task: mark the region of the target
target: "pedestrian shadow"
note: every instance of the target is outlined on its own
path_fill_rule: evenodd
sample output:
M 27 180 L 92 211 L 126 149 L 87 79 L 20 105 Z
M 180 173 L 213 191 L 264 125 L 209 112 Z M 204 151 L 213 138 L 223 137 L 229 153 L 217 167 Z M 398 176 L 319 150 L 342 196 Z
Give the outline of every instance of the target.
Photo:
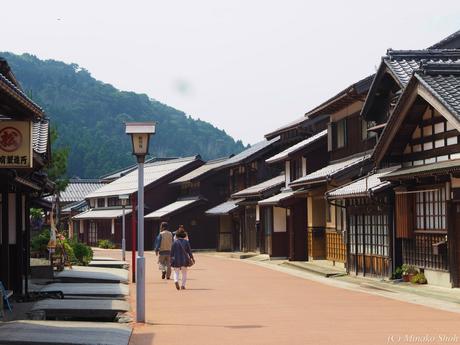
M 208 324 L 203 324 L 181 323 L 157 323 L 149 321 L 145 323 L 154 326 L 173 326 L 194 327 L 206 327 L 217 328 L 238 329 L 254 329 L 263 328 L 266 326 L 260 325 L 247 324 L 239 325 L 230 325 Z

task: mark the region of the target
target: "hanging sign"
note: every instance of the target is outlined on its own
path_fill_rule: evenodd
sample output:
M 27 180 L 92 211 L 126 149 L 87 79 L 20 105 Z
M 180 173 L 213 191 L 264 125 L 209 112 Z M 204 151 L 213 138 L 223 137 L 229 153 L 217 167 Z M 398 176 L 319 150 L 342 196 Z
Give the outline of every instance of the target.
M 32 136 L 32 123 L 29 121 L 0 121 L 0 169 L 5 168 L 33 168 Z

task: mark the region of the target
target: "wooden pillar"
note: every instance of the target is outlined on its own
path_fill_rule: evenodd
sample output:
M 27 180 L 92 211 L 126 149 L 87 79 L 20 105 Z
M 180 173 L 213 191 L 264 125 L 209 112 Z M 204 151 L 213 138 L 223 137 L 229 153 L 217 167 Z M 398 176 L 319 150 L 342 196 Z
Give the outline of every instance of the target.
M 0 278 L 4 285 L 6 289 L 10 289 L 10 277 L 9 279 L 10 271 L 9 243 L 8 215 L 8 192 L 4 191 L 1 196 L 2 205 L 1 209 L 2 215 L 2 241 L 1 266 L 0 264 L 1 270 L 1 274 Z
M 25 224 L 24 225 L 25 230 L 24 243 L 25 244 L 24 249 L 24 263 L 25 273 L 24 292 L 27 297 L 28 293 L 28 278 L 30 270 L 30 220 L 30 195 L 25 193 L 25 197 L 24 208 L 25 206 L 24 215 L 25 215 L 24 220 Z
M 16 294 L 23 295 L 23 286 L 24 264 L 23 256 L 24 254 L 23 250 L 24 248 L 23 223 L 23 213 L 22 193 L 14 193 L 15 201 L 16 233 L 16 251 L 15 255 L 16 259 L 16 269 L 14 273 L 14 285 L 13 289 Z

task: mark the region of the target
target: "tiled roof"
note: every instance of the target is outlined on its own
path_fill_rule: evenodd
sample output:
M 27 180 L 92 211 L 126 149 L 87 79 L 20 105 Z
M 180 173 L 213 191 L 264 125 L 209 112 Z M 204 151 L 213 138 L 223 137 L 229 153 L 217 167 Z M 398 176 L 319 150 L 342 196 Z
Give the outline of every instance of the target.
M 61 212 L 62 214 L 69 213 L 73 210 L 80 210 L 80 211 L 86 208 L 87 210 L 88 206 L 86 200 L 82 200 L 82 201 L 73 202 L 67 205 L 61 209 Z
M 334 96 L 308 112 L 304 115 L 311 118 L 320 114 L 329 114 L 333 112 L 337 111 L 353 103 L 361 96 L 364 94 L 366 94 L 370 87 L 374 77 L 374 75 L 370 75 L 349 86 Z
M 285 184 L 285 176 L 284 174 L 268 180 L 263 182 L 242 190 L 232 195 L 233 198 L 249 197 L 254 196 L 258 196 L 265 192 L 282 185 Z
M 229 158 L 225 157 L 227 158 L 223 158 L 210 161 L 206 162 L 205 164 L 185 175 L 179 178 L 172 182 L 170 183 L 179 183 L 191 181 L 200 177 L 211 171 L 224 165 Z
M 309 145 L 327 136 L 327 129 L 326 129 L 296 144 L 277 154 L 273 156 L 266 160 L 267 163 L 272 163 L 284 160 L 288 158 L 290 154 L 292 154 L 300 150 L 305 148 Z
M 438 64 L 429 63 L 427 64 L 423 64 L 420 71 L 417 71 L 416 76 L 423 85 L 430 90 L 433 95 L 448 109 L 454 114 L 460 122 L 460 63 L 436 63 Z
M 264 136 L 267 138 L 268 138 L 279 135 L 280 132 L 283 132 L 294 128 L 303 123 L 307 121 L 309 121 L 309 120 L 305 115 L 285 125 L 276 129 L 269 133 Z
M 381 177 L 396 170 L 398 167 L 381 170 L 371 174 L 365 177 L 352 182 L 345 185 L 329 191 L 325 194 L 328 199 L 336 199 L 356 197 L 364 196 L 365 197 L 369 196 L 376 192 L 380 191 L 390 186 L 392 184 L 388 181 L 381 181 Z
M 106 208 L 100 208 L 102 209 L 95 208 L 81 213 L 73 217 L 73 219 L 79 220 L 80 219 L 113 219 L 121 217 L 123 214 L 123 209 L 121 208 L 112 208 L 114 209 Z M 125 215 L 127 215 L 131 213 L 131 209 L 126 207 L 125 211 Z
M 225 164 L 224 164 L 219 168 L 228 167 L 240 164 L 248 160 L 249 160 L 255 156 L 257 156 L 262 152 L 269 148 L 272 144 L 278 141 L 280 138 L 279 136 L 269 140 L 264 140 L 257 143 L 253 145 L 247 149 L 236 155 L 228 159 Z
M 104 183 L 97 179 L 70 179 L 68 184 L 65 190 L 60 193 L 60 202 L 69 203 L 74 203 L 79 202 L 84 200 L 87 195 L 105 185 Z M 52 201 L 53 196 L 49 196 L 44 199 Z
M 406 86 L 415 70 L 419 69 L 422 62 L 447 62 L 460 61 L 460 50 L 444 49 L 411 50 L 390 50 L 387 51 L 387 56 L 383 58 L 384 62 L 403 87 Z
M 332 164 L 291 182 L 290 185 L 297 185 L 311 183 L 321 182 L 326 181 L 332 178 L 336 174 L 344 171 L 366 162 L 370 158 L 370 154 L 365 154 L 360 156 L 352 158 L 347 160 Z
M 435 175 L 441 175 L 450 173 L 455 172 L 460 170 L 460 158 L 455 160 L 451 160 L 429 164 L 422 165 L 402 168 L 399 169 L 382 177 L 382 180 L 397 180 L 407 178 L 411 178 L 416 176 Z
M 109 173 L 100 177 L 101 180 L 105 181 L 110 182 L 121 177 L 134 170 L 137 168 L 137 164 L 136 164 L 131 165 L 131 166 L 116 170 Z M 152 157 L 148 159 L 146 159 L 145 164 L 147 164 L 161 161 L 165 161 L 174 159 L 178 159 L 178 157 Z
M 192 157 L 184 158 L 145 164 L 144 169 L 144 187 L 146 187 L 153 183 L 182 168 L 198 160 L 197 155 Z M 136 170 L 132 171 L 126 175 L 112 182 L 107 184 L 86 196 L 88 198 L 114 196 L 135 193 L 138 189 L 138 171 Z
M 66 191 L 61 192 L 60 197 L 60 201 L 65 202 L 74 202 L 84 200 L 87 195 L 105 185 L 99 181 L 101 180 L 89 179 L 70 179 L 68 185 L 65 190 Z
M 34 151 L 40 154 L 47 154 L 49 135 L 49 120 L 45 119 L 38 122 L 32 122 L 32 137 L 33 147 Z
M 205 213 L 208 215 L 216 215 L 214 216 L 221 215 L 226 215 L 228 214 L 232 211 L 238 208 L 238 203 L 244 201 L 243 197 L 242 199 L 228 200 L 227 201 L 212 208 L 207 210 Z
M 196 203 L 202 199 L 199 198 L 192 198 L 190 199 L 178 200 L 172 203 L 154 211 L 153 212 L 146 215 L 145 218 L 150 219 L 160 219 L 167 216 L 172 214 L 180 210 L 190 206 Z
M 262 200 L 257 203 L 260 205 L 275 205 L 279 204 L 279 202 L 285 199 L 287 199 L 293 196 L 294 196 L 295 192 L 291 190 L 285 190 L 287 191 L 283 191 L 273 196 Z

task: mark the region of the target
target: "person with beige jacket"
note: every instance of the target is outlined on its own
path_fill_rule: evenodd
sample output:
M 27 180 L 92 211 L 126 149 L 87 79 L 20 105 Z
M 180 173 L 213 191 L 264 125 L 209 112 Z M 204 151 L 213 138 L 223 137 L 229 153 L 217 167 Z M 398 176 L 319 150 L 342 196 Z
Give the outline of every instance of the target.
M 171 249 L 173 242 L 173 235 L 169 230 L 169 226 L 167 222 L 162 222 L 160 226 L 160 232 L 157 237 L 155 241 L 154 249 L 157 256 L 159 255 L 158 262 L 160 271 L 162 272 L 162 279 L 170 279 L 171 275 Z

